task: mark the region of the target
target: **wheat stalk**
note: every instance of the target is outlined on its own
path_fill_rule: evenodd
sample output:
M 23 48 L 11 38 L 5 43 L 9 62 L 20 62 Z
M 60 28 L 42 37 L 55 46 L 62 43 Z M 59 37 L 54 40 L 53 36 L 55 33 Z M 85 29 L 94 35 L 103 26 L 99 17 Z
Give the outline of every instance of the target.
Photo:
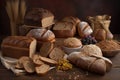
M 20 14 L 21 22 L 22 24 L 24 22 L 24 18 L 26 10 L 26 5 L 25 0 L 21 0 L 20 10 Z

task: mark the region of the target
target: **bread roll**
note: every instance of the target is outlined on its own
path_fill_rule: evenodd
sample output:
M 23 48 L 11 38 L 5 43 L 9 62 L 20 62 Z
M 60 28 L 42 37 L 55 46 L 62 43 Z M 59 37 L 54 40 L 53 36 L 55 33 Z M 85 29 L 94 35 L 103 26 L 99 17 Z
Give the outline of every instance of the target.
M 32 38 L 33 37 L 19 36 L 9 36 L 7 37 L 3 40 L 3 41 L 1 45 L 1 48 L 3 56 L 5 56 L 13 58 L 17 58 L 18 59 L 23 56 L 27 56 L 32 57 L 32 56 L 36 51 L 36 39 Z
M 106 31 L 103 29 L 96 29 L 93 34 L 93 36 L 94 36 L 96 40 L 101 41 L 106 39 Z
M 54 22 L 54 15 L 49 11 L 45 9 L 41 8 L 33 8 L 31 9 L 26 13 L 24 21 L 24 24 L 34 26 L 39 26 L 44 28 L 49 26 L 53 24 Z

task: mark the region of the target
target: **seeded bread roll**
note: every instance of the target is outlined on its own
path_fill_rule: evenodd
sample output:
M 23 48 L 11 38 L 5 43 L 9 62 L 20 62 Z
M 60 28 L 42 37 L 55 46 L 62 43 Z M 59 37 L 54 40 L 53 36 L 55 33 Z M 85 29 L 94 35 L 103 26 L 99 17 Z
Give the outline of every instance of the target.
M 49 10 L 41 8 L 33 8 L 29 10 L 26 14 L 24 20 L 24 24 L 34 26 L 39 26 L 44 28 L 49 26 L 53 24 L 54 22 L 54 16 Z
M 23 56 L 27 56 L 32 57 L 32 56 L 36 51 L 36 39 L 31 37 L 21 36 L 10 36 L 6 37 L 3 41 L 1 45 L 1 49 L 3 56 L 5 56 L 13 58 L 17 58 L 18 59 Z
M 53 27 L 53 31 L 56 37 L 58 38 L 62 38 L 73 37 L 75 35 L 76 31 L 76 29 L 75 24 L 74 24 L 71 22 L 59 21 L 61 22 L 56 22 L 54 26 Z

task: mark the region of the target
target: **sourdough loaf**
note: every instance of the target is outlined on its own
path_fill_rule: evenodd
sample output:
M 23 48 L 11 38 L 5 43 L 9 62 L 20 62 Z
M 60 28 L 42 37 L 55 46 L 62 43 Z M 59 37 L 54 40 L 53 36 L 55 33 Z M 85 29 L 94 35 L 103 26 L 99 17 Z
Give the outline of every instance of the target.
M 56 37 L 60 38 L 73 37 L 74 36 L 76 32 L 76 28 L 74 23 L 70 22 L 60 21 L 61 22 L 56 22 L 54 26 L 53 27 L 53 31 Z
M 27 56 L 32 57 L 33 53 L 34 54 L 36 50 L 36 39 L 32 38 L 33 37 L 19 36 L 9 36 L 7 37 L 2 41 L 1 48 L 3 56 L 5 56 L 15 58 L 19 58 L 23 56 Z
M 40 41 L 43 42 L 41 41 L 46 42 L 54 42 L 55 41 L 55 37 L 54 33 L 50 30 L 44 29 L 33 29 L 29 31 L 26 36 L 34 37 L 34 38 L 38 40 L 36 41 Z
M 25 16 L 24 23 L 24 24 L 34 26 L 39 26 L 44 28 L 49 26 L 53 24 L 54 22 L 54 16 L 49 10 L 41 8 L 33 8 L 29 10 Z
M 54 33 L 50 30 L 44 29 L 33 29 L 29 31 L 26 36 L 34 37 L 37 41 L 37 51 L 39 51 L 41 46 L 44 42 L 54 42 L 55 41 L 55 37 Z

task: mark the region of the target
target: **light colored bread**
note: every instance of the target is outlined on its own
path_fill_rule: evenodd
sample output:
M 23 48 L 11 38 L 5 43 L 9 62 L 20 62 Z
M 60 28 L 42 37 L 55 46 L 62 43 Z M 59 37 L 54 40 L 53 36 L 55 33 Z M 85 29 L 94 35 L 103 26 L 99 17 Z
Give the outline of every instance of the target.
M 63 58 L 65 54 L 66 53 L 59 48 L 55 47 L 51 52 L 49 56 L 50 58 L 56 61 L 58 61 L 62 59 L 63 59 Z
M 50 67 L 49 65 L 45 64 L 43 64 L 43 65 L 35 67 L 35 70 L 38 75 L 44 75 L 45 74 L 49 71 Z
M 70 22 L 60 21 L 62 22 L 56 22 L 54 26 L 53 27 L 53 31 L 56 37 L 60 38 L 73 37 L 74 36 L 76 32 L 76 28 L 74 24 Z
M 81 38 L 82 38 L 89 35 L 93 33 L 93 31 L 89 24 L 87 22 L 81 21 L 83 22 L 80 22 L 77 26 L 78 33 Z
M 41 41 L 48 42 L 46 41 L 50 42 L 54 40 L 55 39 L 55 35 L 54 34 L 51 30 L 41 29 L 33 29 L 29 31 L 26 36 L 30 36 L 35 38 L 36 39 L 38 40 L 36 41 L 40 41 L 43 42 Z
M 41 60 L 42 61 L 46 63 L 46 64 L 55 65 L 58 63 L 56 61 L 49 58 L 44 57 L 40 56 L 39 56 Z
M 2 45 L 1 43 L 1 48 L 3 56 L 5 56 L 13 58 L 17 58 L 18 59 L 23 56 L 27 56 L 32 57 L 32 56 L 36 51 L 36 43 L 37 43 L 35 38 L 24 36 L 9 36 L 4 39 L 3 40 Z
M 39 66 L 45 63 L 43 61 L 42 62 L 38 54 L 34 54 L 36 55 L 33 55 L 32 59 L 35 65 L 35 66 Z
M 54 47 L 54 44 L 50 42 L 46 42 L 45 44 L 44 42 L 40 49 L 40 55 L 44 57 L 48 57 L 50 53 Z
M 24 60 L 25 61 L 29 61 L 30 59 L 30 58 L 26 56 L 21 56 L 23 57 L 20 57 L 15 67 L 19 69 L 24 68 L 23 65 Z
M 30 73 L 34 73 L 35 71 L 35 66 L 32 60 L 28 60 L 23 62 L 23 66 L 26 71 L 26 72 Z
M 31 9 L 26 13 L 24 21 L 24 24 L 33 26 L 37 26 L 45 28 L 53 24 L 54 22 L 54 15 L 48 10 L 41 8 L 33 8 Z
M 101 50 L 98 46 L 91 44 L 89 45 L 85 45 L 81 48 L 81 52 L 85 52 L 83 53 L 88 56 L 94 55 L 101 56 L 102 58 L 103 55 Z
M 82 46 L 82 44 L 80 40 L 78 38 L 72 37 L 73 38 L 68 38 L 64 40 L 64 46 L 70 48 L 74 48 Z

